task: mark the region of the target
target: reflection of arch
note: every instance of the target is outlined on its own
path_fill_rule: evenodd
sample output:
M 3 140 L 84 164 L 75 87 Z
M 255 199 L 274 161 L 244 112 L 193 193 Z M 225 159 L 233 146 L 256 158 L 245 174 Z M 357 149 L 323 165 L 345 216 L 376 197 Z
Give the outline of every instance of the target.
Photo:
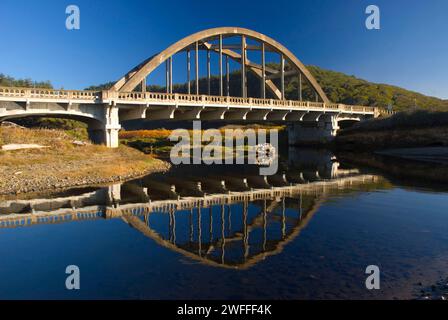
M 115 207 L 116 200 L 120 201 L 122 194 L 121 185 L 115 185 L 93 192 L 86 189 L 87 193 L 80 192 L 79 195 L 52 199 L 32 200 L 16 200 L 0 202 L 2 210 L 11 214 L 0 215 L 0 228 L 11 228 L 44 224 L 71 222 L 80 220 L 121 218 L 133 227 L 162 246 L 199 262 L 212 266 L 233 269 L 247 269 L 268 257 L 281 253 L 287 244 L 294 240 L 307 225 L 324 201 L 332 194 L 350 194 L 356 192 L 355 186 L 367 186 L 378 181 L 378 177 L 369 175 L 354 175 L 356 176 L 293 186 L 254 190 L 250 192 L 237 192 L 197 197 L 187 197 L 174 200 L 159 200 L 148 202 L 123 204 Z M 221 206 L 221 211 L 216 224 L 221 226 L 220 230 L 214 231 L 215 237 L 210 233 L 204 232 L 205 237 L 184 241 L 176 241 L 176 211 L 183 211 L 182 215 L 191 210 L 201 208 L 210 208 L 214 206 Z M 169 216 L 169 237 L 165 237 L 156 229 L 164 224 L 152 225 L 149 218 L 154 212 Z M 232 243 L 244 242 L 244 260 L 224 259 L 224 255 L 218 256 L 222 247 L 227 253 L 233 250 Z M 266 236 L 266 230 L 277 230 L 277 234 L 281 227 L 281 237 L 258 236 L 259 240 L 249 242 L 254 233 L 263 231 Z M 256 216 L 248 214 L 248 202 L 264 203 Z M 242 204 L 243 210 L 241 215 L 229 210 L 226 216 L 224 205 Z M 229 223 L 231 214 L 236 219 L 243 218 L 243 224 L 232 228 Z M 202 233 L 198 227 L 204 225 L 200 217 L 207 217 L 203 211 L 198 218 L 201 224 L 196 224 L 198 235 Z M 282 211 L 270 212 L 279 203 Z M 135 190 L 145 198 L 146 190 Z M 28 210 L 36 209 L 35 212 L 25 213 L 24 207 Z M 24 213 L 17 214 L 13 213 L 16 208 Z M 294 210 L 298 213 L 286 212 L 286 208 Z M 222 231 L 227 228 L 227 234 Z M 231 245 L 224 248 L 226 243 Z M 181 227 L 180 230 L 189 230 Z M 209 214 L 213 217 L 213 211 Z
M 307 225 L 319 208 L 325 197 L 318 197 L 312 204 L 310 208 L 296 219 L 294 226 L 290 228 L 281 240 L 277 241 L 270 241 L 267 249 L 253 255 L 247 257 L 243 262 L 235 263 L 226 263 L 223 261 L 218 261 L 214 259 L 207 254 L 199 255 L 188 248 L 177 245 L 164 237 L 156 231 L 147 226 L 147 222 L 136 216 L 129 215 L 123 216 L 123 219 L 131 226 L 146 236 L 152 239 L 159 245 L 169 249 L 191 259 L 210 266 L 232 269 L 244 270 L 249 268 L 268 257 L 281 253 L 286 245 L 293 241 Z M 205 251 L 207 252 L 216 247 L 222 246 L 223 242 L 244 241 L 244 234 L 234 234 L 233 236 L 211 243 Z M 255 218 L 250 225 L 247 226 L 247 233 L 258 227 L 262 227 L 263 217 L 260 215 Z
M 307 79 L 311 86 L 323 102 L 329 103 L 329 100 L 315 79 L 299 59 L 285 47 L 273 39 L 262 34 L 248 29 L 235 27 L 222 27 L 201 31 L 187 37 L 175 43 L 160 53 L 149 58 L 137 66 L 115 83 L 111 90 L 118 91 L 132 91 L 141 83 L 145 80 L 148 75 L 164 62 L 170 58 L 175 54 L 184 50 L 194 45 L 198 49 L 204 49 L 216 52 L 220 52 L 224 55 L 241 63 L 255 74 L 261 79 L 265 78 L 267 87 L 277 98 L 281 98 L 279 90 L 271 79 L 266 78 L 263 74 L 262 69 L 269 72 L 267 68 L 248 61 L 245 54 L 240 54 L 230 49 L 218 49 L 210 43 L 208 41 L 218 38 L 234 36 L 244 36 L 259 41 L 262 45 L 262 47 L 267 46 L 268 50 L 274 51 L 282 55 L 286 61 L 302 75 Z M 278 77 L 276 70 L 271 70 L 272 78 Z

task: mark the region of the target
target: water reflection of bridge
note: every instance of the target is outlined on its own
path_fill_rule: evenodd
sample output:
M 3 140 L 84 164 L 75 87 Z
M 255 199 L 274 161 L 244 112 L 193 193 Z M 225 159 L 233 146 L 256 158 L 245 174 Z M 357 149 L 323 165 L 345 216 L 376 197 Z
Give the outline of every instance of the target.
M 17 200 L 0 202 L 0 228 L 26 227 L 43 224 L 54 224 L 85 220 L 120 218 L 131 226 L 160 245 L 194 260 L 208 265 L 239 269 L 246 269 L 269 256 L 281 252 L 284 246 L 295 238 L 307 224 L 321 204 L 329 195 L 345 190 L 376 182 L 380 178 L 370 175 L 357 175 L 333 179 L 266 188 L 249 188 L 245 191 L 232 191 L 210 194 L 204 193 L 199 196 L 181 196 L 173 190 L 182 188 L 175 185 L 171 187 L 170 192 L 178 197 L 174 199 L 149 200 L 149 190 L 134 183 L 112 186 L 80 194 L 75 196 L 36 200 Z M 147 200 L 140 203 L 126 202 L 122 195 L 133 194 L 133 198 Z M 216 189 L 216 183 L 203 185 L 211 185 Z

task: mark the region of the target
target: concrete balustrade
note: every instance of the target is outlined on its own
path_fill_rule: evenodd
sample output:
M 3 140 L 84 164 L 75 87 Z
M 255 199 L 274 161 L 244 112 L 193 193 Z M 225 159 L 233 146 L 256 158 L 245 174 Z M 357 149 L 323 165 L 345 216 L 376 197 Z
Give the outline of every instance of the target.
M 183 94 L 171 93 L 135 92 L 96 91 L 78 90 L 60 90 L 31 88 L 0 87 L 0 99 L 9 98 L 47 99 L 62 100 L 84 100 L 99 104 L 110 101 L 115 101 L 119 103 L 132 102 L 142 103 L 165 102 L 170 102 L 174 103 L 178 102 L 222 104 L 235 105 L 246 105 L 256 107 L 289 107 L 293 108 L 297 107 L 313 109 L 334 110 L 375 114 L 379 108 L 362 106 L 356 106 L 341 104 L 329 104 L 321 102 L 316 102 L 285 100 L 233 97 Z M 389 114 L 387 110 L 381 110 L 381 114 Z

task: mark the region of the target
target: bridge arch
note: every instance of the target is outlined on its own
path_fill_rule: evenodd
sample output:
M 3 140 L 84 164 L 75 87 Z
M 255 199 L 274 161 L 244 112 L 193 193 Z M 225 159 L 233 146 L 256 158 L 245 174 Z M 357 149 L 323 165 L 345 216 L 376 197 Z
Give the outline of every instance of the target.
M 102 119 L 99 119 L 92 115 L 85 114 L 76 112 L 46 111 L 39 110 L 37 111 L 30 111 L 25 110 L 21 111 L 15 111 L 14 113 L 10 113 L 0 117 L 0 121 L 6 121 L 23 118 L 30 117 L 35 117 L 56 118 L 74 120 L 82 122 L 88 125 L 92 124 L 101 123 L 103 122 Z
M 3 121 L 8 121 L 17 119 L 28 118 L 40 117 L 49 118 L 66 119 L 79 121 L 86 124 L 90 140 L 95 143 L 104 143 L 106 138 L 103 136 L 105 135 L 104 128 L 104 119 L 96 115 L 77 111 L 55 111 L 33 110 L 14 110 L 13 112 L 9 112 L 5 115 L 0 116 L 0 123 Z
M 276 77 L 282 77 L 284 83 L 284 62 L 287 62 L 301 78 L 304 77 L 316 94 L 316 98 L 326 103 L 330 102 L 328 98 L 316 80 L 307 69 L 304 65 L 294 54 L 281 44 L 275 40 L 265 35 L 255 31 L 243 28 L 235 27 L 219 27 L 198 32 L 182 39 L 161 52 L 147 59 L 131 70 L 115 83 L 111 90 L 116 91 L 129 92 L 134 90 L 138 85 L 143 84 L 146 86 L 146 77 L 154 71 L 159 66 L 170 59 L 176 53 L 192 48 L 196 50 L 196 58 L 198 50 L 206 50 L 216 52 L 240 63 L 242 68 L 242 81 L 245 82 L 245 72 L 246 68 L 254 73 L 274 96 L 279 99 L 284 99 L 284 84 L 280 90 L 274 83 L 272 79 Z M 281 54 L 281 72 L 276 73 L 271 70 L 272 75 L 266 76 L 267 69 L 264 64 L 258 65 L 247 60 L 246 51 L 246 37 L 254 40 L 260 43 L 264 54 L 265 47 L 269 50 Z M 223 49 L 222 42 L 223 37 L 230 37 L 233 36 L 241 36 L 241 54 L 228 48 Z M 219 49 L 208 41 L 216 40 L 218 38 L 220 43 Z M 221 72 L 220 77 L 222 80 L 222 60 L 220 67 Z M 198 76 L 196 70 L 196 82 Z M 244 84 L 242 93 L 244 94 Z

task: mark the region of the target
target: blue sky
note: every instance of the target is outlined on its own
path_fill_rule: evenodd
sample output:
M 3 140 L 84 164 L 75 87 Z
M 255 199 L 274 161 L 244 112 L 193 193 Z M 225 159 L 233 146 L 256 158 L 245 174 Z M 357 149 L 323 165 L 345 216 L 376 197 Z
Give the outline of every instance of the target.
M 396 85 L 430 95 L 448 99 L 448 0 L 409 1 L 405 0 L 344 0 L 262 1 L 201 1 L 197 0 L 183 1 L 106 1 L 64 0 L 44 1 L 2 0 L 0 4 L 0 27 L 1 33 L 0 72 L 16 77 L 49 80 L 58 88 L 77 89 L 117 79 L 141 61 L 187 35 L 204 29 L 221 26 L 241 26 L 261 32 L 279 41 L 291 50 L 302 62 L 354 75 L 371 81 Z M 72 3 L 80 7 L 81 14 L 81 29 L 69 31 L 65 27 L 65 8 Z M 365 8 L 370 4 L 376 4 L 381 10 L 381 30 L 367 30 L 365 26 Z M 162 77 L 156 77 L 152 80 L 157 83 Z

